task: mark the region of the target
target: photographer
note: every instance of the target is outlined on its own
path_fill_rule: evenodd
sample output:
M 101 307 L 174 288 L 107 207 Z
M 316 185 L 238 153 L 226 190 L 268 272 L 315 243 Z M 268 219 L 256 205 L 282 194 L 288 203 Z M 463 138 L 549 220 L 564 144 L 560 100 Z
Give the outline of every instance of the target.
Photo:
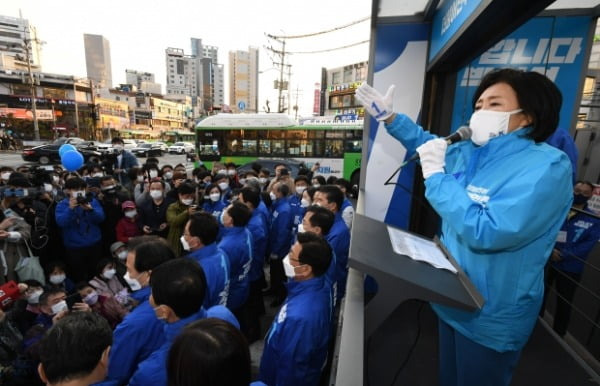
M 124 149 L 124 141 L 119 137 L 114 137 L 111 142 L 116 155 L 114 158 L 111 166 L 112 166 L 113 173 L 121 185 L 126 186 L 130 185 L 131 182 L 128 175 L 129 170 L 134 167 L 138 167 L 138 162 L 136 157 L 130 152 Z
M 66 261 L 70 277 L 77 282 L 87 280 L 93 277 L 96 264 L 101 256 L 101 237 L 100 224 L 105 218 L 104 212 L 99 202 L 91 195 L 86 193 L 86 182 L 77 176 L 66 181 L 64 190 L 70 195 L 57 205 L 55 216 L 57 224 L 63 231 L 63 240 L 66 250 Z

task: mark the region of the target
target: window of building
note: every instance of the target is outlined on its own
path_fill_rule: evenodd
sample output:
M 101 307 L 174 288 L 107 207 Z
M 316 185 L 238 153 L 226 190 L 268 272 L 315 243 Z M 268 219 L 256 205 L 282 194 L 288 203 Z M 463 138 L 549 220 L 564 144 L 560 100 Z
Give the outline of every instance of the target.
M 341 83 L 341 73 L 339 72 L 332 72 L 331 75 L 331 83 L 333 84 L 337 84 Z
M 353 70 L 351 67 L 347 69 L 344 69 L 343 80 L 344 83 L 349 83 L 353 81 Z

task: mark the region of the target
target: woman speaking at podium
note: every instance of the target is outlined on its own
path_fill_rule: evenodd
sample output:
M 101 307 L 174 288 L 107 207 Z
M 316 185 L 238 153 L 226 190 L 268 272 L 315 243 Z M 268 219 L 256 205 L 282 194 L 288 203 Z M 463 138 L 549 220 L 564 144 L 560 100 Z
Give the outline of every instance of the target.
M 543 277 L 544 267 L 572 201 L 572 179 L 571 164 L 566 154 L 544 143 L 557 127 L 562 96 L 554 84 L 541 74 L 504 68 L 487 74 L 478 87 L 473 98 L 474 112 L 470 119 L 471 139 L 448 146 L 446 141 L 425 131 L 405 115 L 393 113 L 393 84 L 384 96 L 365 83 L 356 91 L 356 97 L 374 118 L 384 122 L 388 133 L 401 142 L 410 154 L 416 151 L 419 155 L 426 189 L 425 196 L 442 219 L 441 240 L 486 300 L 482 310 L 470 312 L 435 304 L 431 305 L 439 317 L 440 349 L 440 384 L 445 385 L 508 385 L 522 349 L 532 332 L 543 298 Z

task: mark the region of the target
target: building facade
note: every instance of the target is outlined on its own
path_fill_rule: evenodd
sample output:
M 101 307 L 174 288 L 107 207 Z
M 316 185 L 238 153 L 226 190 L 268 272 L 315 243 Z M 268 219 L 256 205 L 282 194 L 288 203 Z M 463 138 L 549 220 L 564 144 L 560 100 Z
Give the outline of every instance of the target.
M 165 52 L 166 56 L 166 73 L 167 77 L 166 84 L 166 94 L 187 95 L 193 97 L 198 97 L 197 68 L 197 62 L 193 56 L 185 55 L 184 50 L 177 48 L 167 48 Z
M 87 77 L 102 87 L 112 88 L 112 71 L 110 49 L 110 44 L 108 40 L 101 35 L 84 34 L 84 42 L 86 62 Z
M 361 84 L 367 80 L 368 66 L 368 62 L 361 62 L 331 69 L 323 69 L 325 81 L 323 84 L 322 93 L 325 108 L 324 115 L 338 117 L 341 119 L 357 119 L 364 116 L 364 110 L 358 101 L 354 97 L 355 91 Z
M 162 94 L 162 89 L 160 84 L 155 82 L 155 77 L 153 73 L 138 71 L 134 70 L 126 69 L 126 83 L 130 84 L 135 86 L 137 91 L 153 94 Z
M 229 105 L 234 112 L 239 112 L 258 113 L 258 79 L 259 57 L 257 48 L 250 47 L 248 51 L 229 51 Z
M 37 31 L 35 27 L 29 24 L 27 19 L 5 16 L 0 16 L 0 69 L 7 70 L 27 70 L 28 59 L 32 70 L 37 72 L 41 71 L 41 42 L 38 38 Z

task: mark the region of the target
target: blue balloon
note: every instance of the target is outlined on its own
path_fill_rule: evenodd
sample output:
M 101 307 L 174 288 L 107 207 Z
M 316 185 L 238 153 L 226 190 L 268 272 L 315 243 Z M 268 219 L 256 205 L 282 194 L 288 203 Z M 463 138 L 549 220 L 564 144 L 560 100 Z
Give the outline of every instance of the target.
M 65 152 L 61 157 L 62 164 L 66 170 L 71 172 L 79 169 L 83 165 L 84 161 L 83 155 L 79 152 L 75 150 L 70 150 Z
M 64 144 L 59 147 L 59 156 L 62 157 L 64 153 L 68 152 L 69 151 L 75 151 L 77 150 L 76 147 L 70 144 Z

